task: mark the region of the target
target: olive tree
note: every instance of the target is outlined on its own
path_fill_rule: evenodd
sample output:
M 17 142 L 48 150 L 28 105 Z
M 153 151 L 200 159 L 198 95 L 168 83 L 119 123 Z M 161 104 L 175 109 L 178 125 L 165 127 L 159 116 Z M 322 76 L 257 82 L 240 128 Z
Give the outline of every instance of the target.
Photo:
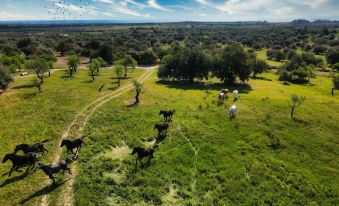
M 133 84 L 135 88 L 136 93 L 135 100 L 135 104 L 138 104 L 140 102 L 139 97 L 141 92 L 142 86 L 142 85 L 139 81 L 135 80 L 134 79 Z
M 0 64 L 0 90 L 2 90 L 6 88 L 11 81 L 13 81 L 13 78 L 11 74 L 8 69 L 7 69 Z
M 77 69 L 81 62 L 79 57 L 76 55 L 71 55 L 68 60 L 69 72 L 71 78 L 73 76 L 73 72 L 74 74 L 77 70 Z
M 115 71 L 114 69 L 116 77 L 118 81 L 118 86 L 120 86 L 120 82 L 122 77 L 123 77 L 123 73 L 124 67 L 121 65 L 116 65 L 115 67 Z
M 34 59 L 27 62 L 26 67 L 28 69 L 29 69 L 33 70 L 36 74 L 38 79 L 40 79 L 40 83 L 43 83 L 44 81 L 44 76 L 45 72 L 48 72 L 50 68 L 50 64 L 49 63 L 46 59 L 42 58 L 36 58 L 38 59 Z
M 103 63 L 103 61 L 100 61 L 103 59 L 95 58 L 97 59 L 93 59 L 90 64 L 89 67 L 89 73 L 92 78 L 93 82 L 95 80 L 95 76 L 98 76 L 99 74 L 99 70 Z
M 134 70 L 137 64 L 137 61 L 130 55 L 125 55 L 124 58 L 121 59 L 115 62 L 116 65 L 122 65 L 124 68 L 125 72 L 124 77 L 128 76 L 127 75 L 127 71 L 128 67 L 131 67 L 133 71 L 133 68 Z
M 305 97 L 303 96 L 299 96 L 295 94 L 294 93 L 291 97 L 291 102 L 289 104 L 290 109 L 291 107 L 291 111 L 290 115 L 293 120 L 294 113 L 296 108 L 297 108 L 305 101 Z

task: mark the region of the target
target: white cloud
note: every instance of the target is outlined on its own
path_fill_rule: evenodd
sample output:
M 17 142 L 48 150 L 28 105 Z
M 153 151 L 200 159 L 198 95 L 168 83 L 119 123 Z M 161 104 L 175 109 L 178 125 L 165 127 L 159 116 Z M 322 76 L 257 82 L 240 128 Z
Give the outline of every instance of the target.
M 148 3 L 149 7 L 160 10 L 165 11 L 172 11 L 160 5 L 155 1 L 157 0 L 149 0 Z
M 264 8 L 271 4 L 271 3 L 275 1 L 276 0 L 230 0 L 226 1 L 223 3 L 212 3 L 211 1 L 207 0 L 197 0 L 195 1 L 205 6 L 211 7 L 217 10 L 228 13 L 229 14 L 241 13 L 243 12 L 252 11 Z

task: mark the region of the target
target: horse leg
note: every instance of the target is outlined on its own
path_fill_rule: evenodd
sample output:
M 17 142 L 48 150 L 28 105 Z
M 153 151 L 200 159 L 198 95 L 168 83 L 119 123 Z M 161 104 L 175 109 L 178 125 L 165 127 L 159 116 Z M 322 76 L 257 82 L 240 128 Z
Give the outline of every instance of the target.
M 137 167 L 137 164 L 139 157 L 137 157 L 135 167 Z
M 29 169 L 31 168 L 33 164 L 30 164 L 27 168 L 25 172 L 26 173 L 28 173 Z
M 54 185 L 56 183 L 53 175 L 52 174 L 48 174 L 49 177 L 53 182 Z
M 11 176 L 12 171 L 17 167 L 13 165 L 9 173 L 9 176 Z

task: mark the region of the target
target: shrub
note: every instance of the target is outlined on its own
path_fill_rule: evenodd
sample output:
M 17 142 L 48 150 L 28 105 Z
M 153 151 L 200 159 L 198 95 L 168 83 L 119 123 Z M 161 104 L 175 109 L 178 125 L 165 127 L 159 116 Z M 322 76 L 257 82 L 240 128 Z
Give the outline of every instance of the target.
M 333 78 L 333 82 L 334 86 L 335 89 L 339 89 L 339 75 L 335 75 Z
M 2 90 L 6 88 L 11 81 L 13 81 L 12 75 L 11 74 L 8 69 L 0 65 L 0 89 L 2 89 Z

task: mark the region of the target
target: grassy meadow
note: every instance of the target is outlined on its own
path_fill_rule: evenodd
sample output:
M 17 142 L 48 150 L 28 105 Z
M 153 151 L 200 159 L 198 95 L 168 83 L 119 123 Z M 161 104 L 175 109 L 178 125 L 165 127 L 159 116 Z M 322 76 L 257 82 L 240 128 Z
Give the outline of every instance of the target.
M 13 152 L 16 144 L 26 143 L 30 144 L 47 139 L 51 140 L 45 144 L 50 153 L 38 159 L 44 163 L 52 163 L 55 158 L 57 148 L 63 131 L 67 125 L 71 123 L 75 115 L 85 106 L 94 100 L 111 92 L 117 89 L 114 77 L 114 71 L 110 69 L 102 69 L 95 81 L 92 82 L 87 70 L 80 69 L 73 78 L 69 78 L 67 71 L 57 71 L 53 73 L 51 77 L 47 77 L 42 87 L 42 93 L 37 93 L 37 89 L 30 87 L 33 77 L 17 78 L 0 97 L 0 155 L 2 159 L 5 154 Z M 13 172 L 10 178 L 7 173 L 11 167 L 10 160 L 0 166 L 0 205 L 15 205 L 22 203 L 25 205 L 38 205 L 41 201 L 41 196 L 48 191 L 53 193 L 56 188 L 49 188 L 50 180 L 41 171 L 25 176 L 23 173 Z M 122 86 L 128 84 L 134 78 L 139 76 L 146 71 L 141 70 L 136 70 L 130 74 L 130 79 L 122 80 Z M 103 91 L 99 93 L 98 91 L 102 84 L 105 84 Z M 75 138 L 74 135 L 69 138 Z
M 259 79 L 250 79 L 249 86 L 227 87 L 240 90 L 240 99 L 235 103 L 231 97 L 221 105 L 217 105 L 217 95 L 223 85 L 213 80 L 192 85 L 181 82 L 160 81 L 155 75 L 144 84 L 141 96 L 141 104 L 137 106 L 128 105 L 135 92 L 131 91 L 99 108 L 88 122 L 84 132 L 89 134 L 78 161 L 79 170 L 74 185 L 75 205 L 240 205 L 339 205 L 339 169 L 338 164 L 339 138 L 339 97 L 330 95 L 331 79 L 326 76 L 319 76 L 308 85 L 284 85 L 277 80 L 277 76 L 269 73 L 261 75 Z M 160 144 L 152 162 L 141 167 L 135 167 L 136 156 L 131 156 L 132 146 L 150 147 L 156 142 Z M 158 137 L 157 132 L 153 130 L 154 124 L 162 121 L 162 117 L 158 115 L 159 109 L 177 109 L 167 135 Z M 292 94 L 306 95 L 306 101 L 296 112 L 296 121 L 290 119 L 289 101 Z M 232 104 L 237 104 L 237 117 L 232 120 L 228 118 L 228 109 Z

